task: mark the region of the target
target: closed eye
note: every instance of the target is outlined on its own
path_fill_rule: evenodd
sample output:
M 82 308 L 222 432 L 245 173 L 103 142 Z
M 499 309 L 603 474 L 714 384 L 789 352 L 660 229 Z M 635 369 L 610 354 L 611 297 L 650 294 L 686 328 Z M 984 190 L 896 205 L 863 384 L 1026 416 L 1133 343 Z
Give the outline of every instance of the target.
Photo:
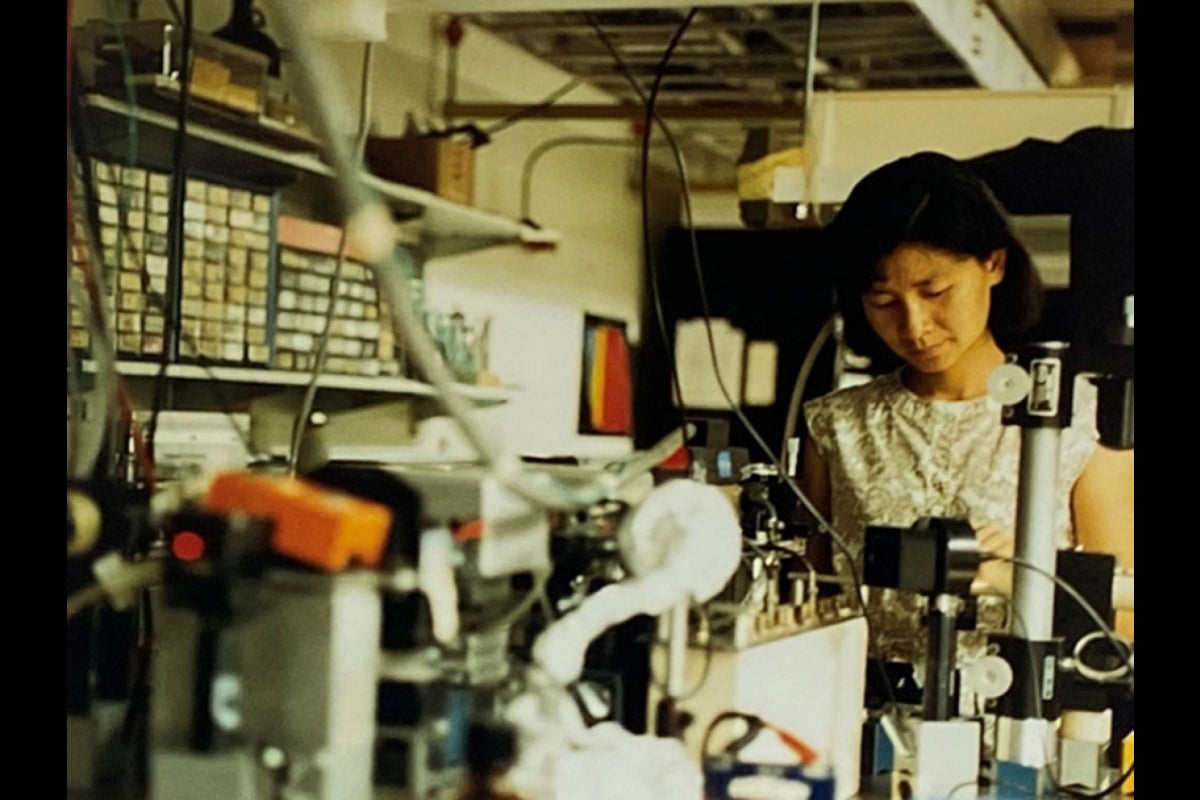
M 869 295 L 864 298 L 865 303 L 873 308 L 880 309 L 886 308 L 895 305 L 896 301 L 893 297 L 885 295 Z

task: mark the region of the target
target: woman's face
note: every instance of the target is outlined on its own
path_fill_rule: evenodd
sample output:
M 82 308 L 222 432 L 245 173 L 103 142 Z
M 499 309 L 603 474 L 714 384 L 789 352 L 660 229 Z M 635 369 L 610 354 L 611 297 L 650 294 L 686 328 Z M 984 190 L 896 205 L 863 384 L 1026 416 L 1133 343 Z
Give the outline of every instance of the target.
M 1003 278 L 1005 250 L 996 250 L 985 260 L 961 255 L 922 244 L 904 243 L 881 261 L 874 280 L 862 299 L 866 320 L 889 348 L 918 372 L 933 374 L 948 371 L 983 340 L 989 341 L 988 320 L 992 288 Z

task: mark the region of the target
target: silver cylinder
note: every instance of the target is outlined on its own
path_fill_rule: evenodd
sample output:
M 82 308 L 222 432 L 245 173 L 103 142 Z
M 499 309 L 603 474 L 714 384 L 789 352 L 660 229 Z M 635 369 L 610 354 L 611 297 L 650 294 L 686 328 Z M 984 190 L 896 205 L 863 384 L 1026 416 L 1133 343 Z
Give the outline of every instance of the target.
M 667 693 L 671 698 L 681 697 L 685 690 L 685 672 L 689 632 L 689 604 L 685 601 L 676 605 L 668 612 L 670 617 L 670 631 L 667 647 Z
M 1055 573 L 1057 545 L 1055 531 L 1055 517 L 1061 432 L 1058 428 L 1023 428 L 1022 433 L 1018 497 L 1016 511 L 1015 554 L 1017 559 L 1051 574 Z M 1024 629 L 1015 632 L 1027 641 L 1043 641 L 1051 639 L 1053 634 L 1054 584 L 1049 578 L 1028 568 L 1014 565 L 1013 588 L 1013 606 L 1017 624 Z

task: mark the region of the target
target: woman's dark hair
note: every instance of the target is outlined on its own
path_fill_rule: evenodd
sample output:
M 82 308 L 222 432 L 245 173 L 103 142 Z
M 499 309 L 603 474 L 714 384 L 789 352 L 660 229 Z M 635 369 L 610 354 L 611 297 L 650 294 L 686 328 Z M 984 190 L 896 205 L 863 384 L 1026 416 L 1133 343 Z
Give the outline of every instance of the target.
M 939 153 L 924 152 L 897 159 L 873 171 L 859 182 L 823 233 L 847 345 L 857 354 L 870 358 L 875 372 L 893 369 L 903 363 L 874 332 L 866 319 L 861 300 L 875 278 L 881 261 L 903 243 L 917 243 L 984 260 L 997 249 L 1007 250 L 1003 280 L 993 288 L 988 326 L 1002 348 L 1012 347 L 1039 320 L 1044 296 L 1041 281 L 1023 244 L 1015 237 L 1006 213 L 982 179 L 961 162 Z

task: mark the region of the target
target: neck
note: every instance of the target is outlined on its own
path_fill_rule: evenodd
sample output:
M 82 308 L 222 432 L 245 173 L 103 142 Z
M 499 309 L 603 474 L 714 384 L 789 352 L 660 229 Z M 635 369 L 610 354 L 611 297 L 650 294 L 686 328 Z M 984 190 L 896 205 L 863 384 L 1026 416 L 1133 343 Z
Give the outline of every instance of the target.
M 907 388 L 922 398 L 934 400 L 967 400 L 976 399 L 987 394 L 987 380 L 993 370 L 1005 362 L 1005 355 L 988 331 L 951 367 L 945 371 L 934 373 L 920 372 L 907 365 L 902 372 L 902 379 Z

